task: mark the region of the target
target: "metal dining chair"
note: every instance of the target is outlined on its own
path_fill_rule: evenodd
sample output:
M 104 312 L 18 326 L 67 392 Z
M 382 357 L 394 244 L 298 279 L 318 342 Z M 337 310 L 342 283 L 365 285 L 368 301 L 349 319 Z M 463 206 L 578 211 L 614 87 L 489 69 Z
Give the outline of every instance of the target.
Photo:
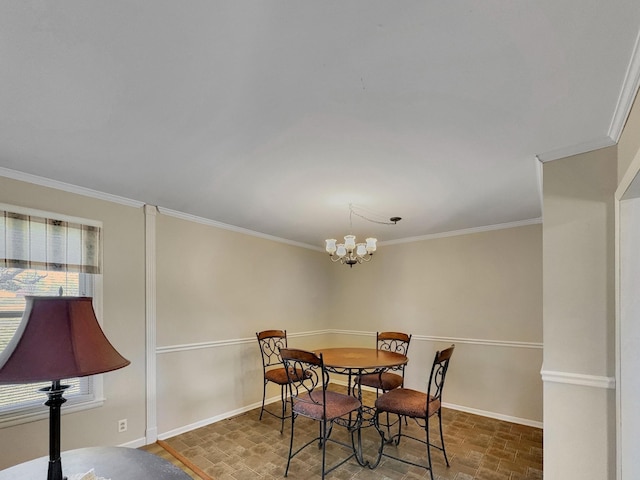
M 266 330 L 256 333 L 262 357 L 263 371 L 263 390 L 262 405 L 259 419 L 261 420 L 265 412 L 281 420 L 281 427 L 280 432 L 283 433 L 284 423 L 285 419 L 291 416 L 286 414 L 286 409 L 287 403 L 285 399 L 286 390 L 289 380 L 282 361 L 280 354 L 281 349 L 287 347 L 287 337 L 286 330 Z M 280 414 L 275 413 L 265 408 L 266 389 L 269 381 L 280 386 L 280 392 L 282 408 Z
M 431 447 L 435 448 L 443 452 L 446 465 L 449 466 L 443 437 L 441 404 L 444 385 L 450 361 L 455 345 L 444 350 L 436 352 L 430 374 L 426 393 L 419 391 L 401 387 L 390 391 L 377 398 L 375 405 L 374 424 L 381 437 L 381 441 L 378 458 L 373 467 L 377 466 L 383 456 L 390 458 L 412 465 L 427 469 L 432 480 L 434 479 L 431 457 Z M 385 439 L 385 434 L 380 425 L 379 418 L 381 413 L 389 413 L 414 419 L 424 430 L 426 435 L 426 440 L 414 437 L 402 432 L 402 422 L 398 422 L 398 433 L 389 439 Z M 399 445 L 402 436 L 426 445 L 427 461 L 425 465 L 403 458 L 385 452 L 385 447 L 392 443 Z M 440 437 L 440 446 L 433 444 L 430 438 L 429 427 L 429 420 L 436 415 L 438 416 Z
M 380 391 L 385 392 L 404 386 L 404 381 L 405 365 L 401 365 L 378 373 L 364 374 L 356 377 L 354 388 L 360 388 L 364 386 L 375 388 L 376 392 L 376 399 L 379 395 Z M 401 332 L 377 332 L 376 337 L 376 345 L 378 350 L 384 350 L 398 353 L 407 356 L 412 335 Z M 395 422 L 391 423 L 388 412 L 386 418 L 386 427 L 388 432 Z M 396 421 L 400 421 L 399 417 Z
M 380 390 L 386 392 L 404 385 L 404 375 L 405 365 L 402 366 L 394 367 L 384 372 L 361 375 L 354 380 L 361 386 L 368 386 L 376 389 L 376 398 Z M 400 332 L 377 332 L 376 339 L 377 349 L 395 352 L 406 356 L 410 345 L 411 335 Z
M 281 354 L 289 380 L 289 400 L 291 404 L 291 430 L 289 454 L 284 476 L 287 477 L 292 459 L 307 447 L 317 441 L 319 446 L 322 450 L 321 478 L 341 465 L 356 455 L 356 448 L 354 434 L 359 427 L 359 414 L 353 418 L 351 414 L 360 410 L 362 404 L 358 399 L 351 395 L 336 392 L 327 389 L 329 382 L 329 374 L 325 368 L 322 355 L 303 350 L 293 349 L 281 349 Z M 294 451 L 294 436 L 296 419 L 299 415 L 319 422 L 319 435 L 309 440 Z M 349 454 L 331 467 L 326 469 L 326 447 L 329 442 L 340 445 L 348 450 Z M 351 436 L 351 444 L 346 443 L 331 436 L 333 425 L 340 425 L 346 427 Z

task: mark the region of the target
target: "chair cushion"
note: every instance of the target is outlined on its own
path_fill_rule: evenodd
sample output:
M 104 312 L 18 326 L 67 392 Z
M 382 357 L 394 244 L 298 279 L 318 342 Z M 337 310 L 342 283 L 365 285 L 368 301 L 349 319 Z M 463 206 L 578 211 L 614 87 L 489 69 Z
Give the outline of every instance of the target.
M 427 394 L 415 390 L 404 388 L 398 388 L 385 393 L 377 398 L 375 404 L 377 411 L 382 412 L 387 412 L 401 415 L 405 415 L 414 418 L 424 418 L 429 417 L 436 413 L 441 407 L 441 403 L 439 399 L 434 399 L 430 396 L 428 412 L 427 411 Z
M 382 375 L 378 374 L 368 374 L 359 376 L 361 385 L 367 386 L 386 391 L 395 389 L 401 386 L 403 382 L 403 377 L 397 374 L 387 372 L 383 372 Z
M 265 378 L 270 381 L 280 385 L 285 385 L 289 383 L 288 377 L 285 368 L 281 367 L 265 371 Z M 296 374 L 300 379 L 302 376 L 302 369 L 296 369 Z M 305 377 L 309 377 L 306 374 Z M 290 373 L 293 371 L 291 369 Z
M 341 417 L 360 408 L 362 403 L 353 396 L 327 390 L 326 392 L 326 419 L 331 420 Z M 322 390 L 315 390 L 309 394 L 304 394 L 294 399 L 293 411 L 298 414 L 317 420 L 323 420 Z

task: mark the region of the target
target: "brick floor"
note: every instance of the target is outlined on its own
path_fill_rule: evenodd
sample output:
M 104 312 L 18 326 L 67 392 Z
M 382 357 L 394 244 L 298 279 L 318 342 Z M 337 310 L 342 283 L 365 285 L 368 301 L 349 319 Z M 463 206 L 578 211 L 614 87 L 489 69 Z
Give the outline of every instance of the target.
M 443 430 L 450 467 L 446 467 L 442 452 L 432 449 L 433 476 L 438 480 L 526 480 L 541 479 L 543 458 L 541 429 L 506 422 L 443 408 Z M 280 420 L 266 414 L 259 422 L 259 408 L 241 415 L 194 430 L 166 440 L 166 444 L 177 456 L 215 480 L 278 479 L 283 477 L 287 461 L 290 435 L 290 419 L 285 424 L 284 434 L 280 434 Z M 428 471 L 384 457 L 375 470 L 359 466 L 353 458 L 327 475 L 327 479 L 405 480 L 430 478 Z M 320 478 L 321 450 L 311 445 L 291 461 L 288 478 L 294 480 Z M 394 455 L 419 461 L 426 458 L 425 446 L 403 438 L 400 445 L 385 447 Z M 317 423 L 299 416 L 296 420 L 295 445 L 300 446 L 318 433 Z M 362 444 L 365 458 L 374 461 L 381 440 L 375 428 L 362 429 Z M 327 466 L 331 465 L 350 453 L 345 449 L 333 444 L 327 444 Z M 409 424 L 402 429 L 421 439 L 425 432 L 409 419 Z M 349 438 L 345 429 L 336 426 L 331 436 L 345 440 Z M 431 427 L 432 439 L 440 440 L 436 420 Z M 364 391 L 364 404 L 373 404 L 374 394 Z M 277 411 L 279 404 L 273 404 L 268 407 Z

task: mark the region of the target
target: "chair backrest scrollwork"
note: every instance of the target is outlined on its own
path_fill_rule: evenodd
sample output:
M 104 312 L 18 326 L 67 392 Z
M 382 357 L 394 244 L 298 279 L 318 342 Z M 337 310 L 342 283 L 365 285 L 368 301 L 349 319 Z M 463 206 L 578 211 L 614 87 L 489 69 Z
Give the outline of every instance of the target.
M 402 354 L 406 356 L 410 345 L 411 335 L 400 332 L 377 332 L 377 346 L 378 350 L 384 350 Z M 404 365 L 392 368 L 389 370 L 404 371 Z
M 295 402 L 299 402 L 325 406 L 326 401 L 325 394 L 329 381 L 329 375 L 324 366 L 322 354 L 317 354 L 305 350 L 293 349 L 281 349 L 281 355 L 289 380 L 290 397 Z
M 451 347 L 441 351 L 436 352 L 429 379 L 428 390 L 429 397 L 432 401 L 437 400 L 441 400 L 443 390 L 446 376 L 449 367 L 449 363 L 455 347 L 455 345 L 451 345 Z
M 277 365 L 282 366 L 283 362 L 280 353 L 281 349 L 287 348 L 287 337 L 286 330 L 266 330 L 261 332 L 256 333 L 261 352 L 263 365 L 263 369 Z

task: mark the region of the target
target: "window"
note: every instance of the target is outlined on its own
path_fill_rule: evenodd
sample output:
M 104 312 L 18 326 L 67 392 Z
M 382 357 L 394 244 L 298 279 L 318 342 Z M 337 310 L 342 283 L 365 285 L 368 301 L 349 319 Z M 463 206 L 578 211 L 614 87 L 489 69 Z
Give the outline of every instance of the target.
M 95 301 L 99 293 L 100 253 L 101 228 L 99 223 L 82 219 L 75 219 L 33 210 L 27 210 L 0 204 L 0 352 L 4 349 L 16 331 L 24 310 L 26 295 L 49 296 L 61 295 L 72 296 L 93 296 Z M 0 425 L 9 425 L 47 415 L 47 411 L 41 408 L 46 396 L 37 389 L 50 385 L 50 381 L 40 384 L 0 385 Z M 72 386 L 65 392 L 65 409 L 88 408 L 101 403 L 101 376 L 66 379 L 62 383 Z

